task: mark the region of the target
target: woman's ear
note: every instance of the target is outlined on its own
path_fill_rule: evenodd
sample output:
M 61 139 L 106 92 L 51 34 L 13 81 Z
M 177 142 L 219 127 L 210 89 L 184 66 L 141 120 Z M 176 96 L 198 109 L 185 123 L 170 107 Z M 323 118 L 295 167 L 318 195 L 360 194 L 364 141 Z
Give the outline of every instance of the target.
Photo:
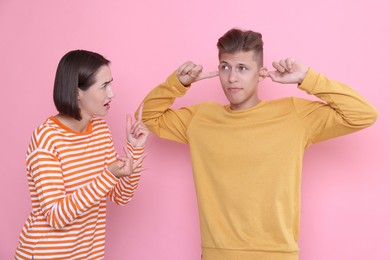
M 81 89 L 79 87 L 77 90 L 77 99 L 79 102 L 83 93 Z

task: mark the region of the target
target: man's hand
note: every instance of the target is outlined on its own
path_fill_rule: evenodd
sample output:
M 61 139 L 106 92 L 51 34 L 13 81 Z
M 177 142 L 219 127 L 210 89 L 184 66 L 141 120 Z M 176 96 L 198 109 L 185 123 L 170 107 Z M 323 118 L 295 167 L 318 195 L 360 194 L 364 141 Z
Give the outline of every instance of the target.
M 299 61 L 298 61 L 293 58 L 288 58 L 277 62 L 275 60 L 272 64 L 276 71 L 267 71 L 267 69 L 262 70 L 260 76 L 269 77 L 275 82 L 287 84 L 301 84 L 306 75 L 309 67 Z
M 219 71 L 207 72 L 203 72 L 203 67 L 200 65 L 193 64 L 190 60 L 179 67 L 176 71 L 178 78 L 183 85 L 187 86 L 197 81 L 208 78 L 212 78 L 217 76 L 219 75 Z

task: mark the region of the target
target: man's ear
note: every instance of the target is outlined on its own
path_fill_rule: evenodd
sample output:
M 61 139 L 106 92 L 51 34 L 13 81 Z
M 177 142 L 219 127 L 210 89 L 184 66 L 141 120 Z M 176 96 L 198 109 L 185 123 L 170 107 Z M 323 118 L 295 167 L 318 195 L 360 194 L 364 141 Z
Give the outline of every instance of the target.
M 268 71 L 266 67 L 262 67 L 261 69 L 260 67 L 259 74 L 259 79 L 260 81 L 264 79 L 265 77 L 269 77 L 269 75 Z

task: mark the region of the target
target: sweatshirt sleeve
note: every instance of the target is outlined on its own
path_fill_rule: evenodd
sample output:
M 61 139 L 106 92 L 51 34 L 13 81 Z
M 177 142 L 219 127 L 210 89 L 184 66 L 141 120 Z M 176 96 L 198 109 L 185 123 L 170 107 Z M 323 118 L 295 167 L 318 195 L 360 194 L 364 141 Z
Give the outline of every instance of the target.
M 323 75 L 318 73 L 310 68 L 303 82 L 297 87 L 311 95 L 314 95 L 325 102 L 313 102 L 301 99 L 294 99 L 294 104 L 297 111 L 298 115 L 303 121 L 304 126 L 308 132 L 308 145 L 339 136 L 355 132 L 370 126 L 376 121 L 378 115 L 376 109 L 364 98 L 349 87 L 342 83 L 336 81 L 330 80 Z
M 140 168 L 141 170 L 142 165 L 140 165 L 133 171 L 133 175 L 120 178 L 118 182 L 114 187 L 108 194 L 110 200 L 119 205 L 124 205 L 128 203 L 132 198 L 141 178 L 141 173 Z M 144 147 L 135 148 L 128 142 L 126 147 L 129 151 L 134 161 L 140 158 L 144 152 Z
M 35 189 L 37 193 L 40 206 L 50 226 L 56 229 L 61 229 L 81 215 L 108 194 L 108 193 L 119 180 L 105 168 L 99 175 L 83 187 L 70 194 L 66 194 L 65 189 L 63 175 L 61 165 L 57 157 L 53 152 L 40 148 L 35 148 L 28 156 L 26 162 L 27 168 L 34 183 Z
M 162 83 L 152 90 L 145 98 L 143 102 L 144 103 L 143 114 L 143 121 L 147 127 L 159 137 L 183 143 L 188 143 L 186 132 L 189 125 L 197 109 L 198 105 L 182 108 L 175 110 L 171 109 L 170 107 L 177 97 L 183 96 L 189 88 L 182 85 L 175 73 L 172 73 L 164 83 Z

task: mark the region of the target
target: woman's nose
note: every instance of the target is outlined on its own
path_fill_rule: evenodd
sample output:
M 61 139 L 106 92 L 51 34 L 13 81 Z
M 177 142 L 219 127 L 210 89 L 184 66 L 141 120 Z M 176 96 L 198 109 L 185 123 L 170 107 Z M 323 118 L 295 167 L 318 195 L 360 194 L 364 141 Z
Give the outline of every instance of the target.
M 111 98 L 115 97 L 115 93 L 112 87 L 109 87 L 108 92 L 107 94 L 109 98 Z

